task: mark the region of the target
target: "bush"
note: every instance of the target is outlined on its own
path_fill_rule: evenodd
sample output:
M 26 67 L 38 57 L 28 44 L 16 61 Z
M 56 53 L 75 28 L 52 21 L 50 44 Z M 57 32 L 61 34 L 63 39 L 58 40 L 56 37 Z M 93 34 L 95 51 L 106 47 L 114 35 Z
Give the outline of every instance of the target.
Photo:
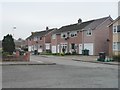
M 45 52 L 41 52 L 43 53 L 40 53 L 40 55 L 52 55 L 52 53 Z
M 4 37 L 2 41 L 2 46 L 3 52 L 8 52 L 11 56 L 15 50 L 15 45 L 14 40 L 12 36 L 13 35 L 9 35 L 9 34 L 5 36 Z
M 5 57 L 11 54 L 8 53 L 10 52 L 2 52 L 2 56 Z
M 114 55 L 113 58 L 114 61 L 116 61 L 120 62 L 120 55 Z
M 60 56 L 64 56 L 66 54 L 62 53 L 59 53 Z

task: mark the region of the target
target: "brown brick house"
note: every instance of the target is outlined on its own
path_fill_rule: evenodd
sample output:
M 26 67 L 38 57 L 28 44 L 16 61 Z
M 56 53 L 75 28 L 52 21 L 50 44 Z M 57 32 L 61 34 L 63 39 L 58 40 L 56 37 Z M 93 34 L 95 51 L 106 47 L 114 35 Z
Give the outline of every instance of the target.
M 52 33 L 51 45 L 51 49 L 52 53 L 59 53 L 63 52 L 64 49 L 65 53 L 71 53 L 75 52 L 79 54 L 82 54 L 82 50 L 84 49 L 88 49 L 89 50 L 89 54 L 92 55 L 98 55 L 99 52 L 106 52 L 104 53 L 108 54 L 109 42 L 109 27 L 107 27 L 112 21 L 112 19 L 109 15 L 109 17 L 99 18 L 101 19 L 96 19 L 84 22 L 83 23 L 81 19 L 78 20 L 78 23 L 64 26 L 60 28 Z
M 31 34 L 26 40 L 26 42 L 28 46 L 28 51 L 32 52 L 36 50 L 39 54 L 40 53 L 46 51 L 50 51 L 51 49 L 51 34 L 55 29 L 56 31 L 56 28 L 50 29 L 46 28 L 46 30 L 38 32 L 31 32 Z

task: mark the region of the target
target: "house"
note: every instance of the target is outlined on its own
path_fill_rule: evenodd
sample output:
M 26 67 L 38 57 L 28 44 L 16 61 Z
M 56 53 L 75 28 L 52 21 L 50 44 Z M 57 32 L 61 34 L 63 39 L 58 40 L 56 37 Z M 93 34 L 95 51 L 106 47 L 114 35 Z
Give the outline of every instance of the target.
M 14 39 L 15 46 L 16 50 L 17 48 L 21 48 L 26 46 L 25 40 L 24 40 L 20 38 L 17 40 Z
M 96 19 L 84 22 L 83 23 L 81 19 L 78 20 L 78 23 L 69 25 L 63 26 L 57 30 L 52 33 L 51 45 L 52 53 L 62 53 L 64 51 L 66 53 L 72 53 L 76 52 L 78 54 L 82 54 L 82 50 L 87 49 L 89 50 L 89 55 L 98 55 L 100 51 L 101 52 L 105 52 L 108 56 L 109 46 L 109 27 L 106 27 L 113 21 L 112 19 L 109 15 L 108 17 L 100 18 L 101 19 Z
M 109 26 L 110 32 L 110 36 L 109 36 L 111 40 L 110 44 L 109 45 L 109 54 L 110 56 L 115 55 L 120 55 L 120 16 L 117 16 L 119 17 L 115 19 Z
M 56 28 L 50 29 L 47 27 L 46 26 L 46 30 L 37 32 L 31 32 L 31 34 L 26 40 L 26 42 L 28 46 L 28 51 L 33 52 L 35 51 L 39 53 L 46 51 L 49 52 L 51 51 L 51 34 L 55 29 L 56 31 Z

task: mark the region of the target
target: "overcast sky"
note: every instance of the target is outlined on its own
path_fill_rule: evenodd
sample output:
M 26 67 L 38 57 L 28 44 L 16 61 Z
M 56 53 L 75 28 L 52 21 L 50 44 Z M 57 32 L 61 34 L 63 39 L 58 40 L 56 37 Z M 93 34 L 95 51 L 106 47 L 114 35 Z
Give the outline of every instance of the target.
M 45 30 L 46 26 L 47 26 L 50 28 L 58 28 L 62 26 L 72 24 L 77 23 L 77 21 L 80 17 L 83 21 L 94 19 L 105 17 L 110 15 L 113 19 L 117 18 L 118 14 L 118 2 L 5 2 L 1 4 L 0 5 L 0 11 L 2 14 L 2 21 L 0 25 L 2 32 L 0 40 L 1 39 L 2 39 L 4 35 L 9 34 L 7 33 L 12 34 L 14 33 L 14 38 L 16 39 L 21 38 L 25 39 L 26 38 L 34 31 L 38 31 Z M 13 30 L 13 27 L 16 27 L 16 30 Z

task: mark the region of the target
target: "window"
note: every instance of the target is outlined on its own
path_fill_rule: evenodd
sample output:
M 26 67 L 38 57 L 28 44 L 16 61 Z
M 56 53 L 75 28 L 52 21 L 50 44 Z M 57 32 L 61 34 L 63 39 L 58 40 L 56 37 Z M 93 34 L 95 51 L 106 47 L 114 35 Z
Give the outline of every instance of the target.
M 113 42 L 113 50 L 116 51 L 120 51 L 120 42 Z
M 53 34 L 52 37 L 52 39 L 56 39 L 56 34 Z
M 92 30 L 87 30 L 87 36 L 91 36 L 92 34 Z
M 120 32 L 120 25 L 118 25 L 117 28 L 117 32 Z
M 37 41 L 38 37 L 34 37 L 34 41 Z
M 61 36 L 61 38 L 66 38 L 67 37 L 67 33 L 62 33 Z
M 113 33 L 117 33 L 117 26 L 113 26 Z
M 76 31 L 70 33 L 71 38 L 72 37 L 76 37 L 77 35 L 77 31 L 75 32 Z
M 42 40 L 42 37 L 40 37 L 40 40 Z
M 115 42 L 113 42 L 113 50 L 116 50 L 117 48 L 117 43 Z
M 118 51 L 120 51 L 120 42 L 118 42 Z

